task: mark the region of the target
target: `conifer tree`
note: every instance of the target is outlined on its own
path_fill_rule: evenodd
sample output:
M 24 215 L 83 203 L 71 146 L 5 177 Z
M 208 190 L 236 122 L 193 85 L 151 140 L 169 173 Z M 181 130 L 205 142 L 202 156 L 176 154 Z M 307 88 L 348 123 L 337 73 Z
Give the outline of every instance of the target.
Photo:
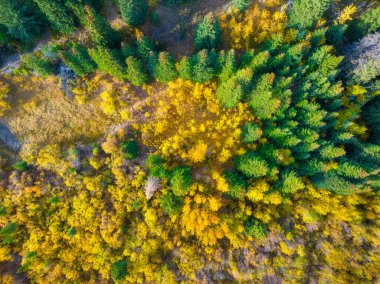
M 84 76 L 92 72 L 96 69 L 96 65 L 89 55 L 86 48 L 78 44 L 74 43 L 73 43 L 70 47 L 68 51 L 63 51 L 59 52 L 60 55 L 63 61 L 73 70 L 76 75 L 80 76 Z
M 161 52 L 157 54 L 153 53 L 152 52 L 151 57 L 149 63 L 154 78 L 159 82 L 163 83 L 167 83 L 177 78 L 178 74 L 175 68 L 175 64 L 173 56 L 168 52 Z
M 112 48 L 120 48 L 120 37 L 118 34 L 103 17 L 98 14 L 93 8 L 89 6 L 85 6 L 85 10 L 86 26 L 90 32 L 91 37 L 95 45 L 107 47 Z
M 121 59 L 121 56 L 118 50 L 110 49 L 101 46 L 97 46 L 89 50 L 89 53 L 94 62 L 97 64 L 100 70 L 118 78 L 123 79 L 127 78 L 127 69 L 125 65 Z
M 248 177 L 254 178 L 258 178 L 264 176 L 268 173 L 269 169 L 269 167 L 266 161 L 257 154 L 253 152 L 248 152 L 242 156 L 238 157 L 236 160 L 236 166 L 238 170 Z
M 193 76 L 192 72 L 192 68 L 190 58 L 186 56 L 184 56 L 180 61 L 179 63 L 178 61 L 177 67 L 179 74 L 180 77 L 184 80 L 192 80 Z
M 126 23 L 127 23 L 132 26 L 138 26 L 144 24 L 148 8 L 146 0 L 118 0 L 119 5 L 122 17 Z
M 215 73 L 215 58 L 213 54 L 208 52 L 207 50 L 202 50 L 192 57 L 191 60 L 192 75 L 193 75 L 192 79 L 194 82 L 203 83 L 208 81 L 212 79 Z
M 227 80 L 235 74 L 237 70 L 237 66 L 235 52 L 234 50 L 230 50 L 226 52 L 225 51 L 221 51 L 219 55 L 219 61 L 218 63 L 220 67 L 220 70 L 218 76 L 221 82 L 227 81 Z
M 71 12 L 61 1 L 57 0 L 34 0 L 37 4 L 40 9 L 46 16 L 49 20 L 54 28 L 58 31 L 62 33 L 69 34 L 75 31 L 75 24 L 76 20 L 74 16 Z
M 305 29 L 311 28 L 324 14 L 326 10 L 330 7 L 332 0 L 293 0 L 293 6 L 289 13 L 289 22 L 292 27 L 296 27 L 300 28 Z
M 143 67 L 143 63 L 138 59 L 131 56 L 130 56 L 126 59 L 127 71 L 127 77 L 134 85 L 139 86 L 143 85 L 143 84 L 147 83 L 148 79 L 147 73 L 146 72 Z
M 221 43 L 221 32 L 219 24 L 217 20 L 210 16 L 206 16 L 196 27 L 194 39 L 195 41 L 195 45 L 197 50 L 208 49 L 219 47 Z
M 3 26 L 6 30 L 8 35 L 15 39 L 19 40 L 25 43 L 29 43 L 33 41 L 36 36 L 41 32 L 42 28 L 42 24 L 38 17 L 38 16 L 33 6 L 32 6 L 27 2 L 23 3 L 20 1 L 8 0 L 4 0 L 0 2 L 0 26 Z

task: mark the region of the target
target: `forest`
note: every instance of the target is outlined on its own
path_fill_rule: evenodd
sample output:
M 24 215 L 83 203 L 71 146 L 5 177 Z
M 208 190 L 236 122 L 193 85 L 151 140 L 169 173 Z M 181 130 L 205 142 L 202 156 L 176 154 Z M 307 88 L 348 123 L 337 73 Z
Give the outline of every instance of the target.
M 380 283 L 380 0 L 0 0 L 0 284 L 21 283 L 261 283 L 265 284 L 298 283 L 345 284 Z

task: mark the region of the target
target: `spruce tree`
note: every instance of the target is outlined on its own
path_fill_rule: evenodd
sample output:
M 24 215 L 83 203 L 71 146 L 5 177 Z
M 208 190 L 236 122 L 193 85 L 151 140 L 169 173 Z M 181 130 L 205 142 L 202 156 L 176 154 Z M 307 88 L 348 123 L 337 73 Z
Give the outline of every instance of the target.
M 236 58 L 234 50 L 230 50 L 226 52 L 225 51 L 221 51 L 219 55 L 219 61 L 218 63 L 220 67 L 219 68 L 220 70 L 218 76 L 221 82 L 227 81 L 229 78 L 236 74 L 237 68 Z
M 56 30 L 62 33 L 67 34 L 75 32 L 76 20 L 73 14 L 61 1 L 57 0 L 34 0 L 37 4 L 40 9 L 46 16 Z
M 192 81 L 200 83 L 203 83 L 209 81 L 214 77 L 215 71 L 215 57 L 213 57 L 213 54 L 204 49 L 205 50 L 203 50 L 199 52 L 191 58 L 192 77 Z
M 144 24 L 148 9 L 148 6 L 146 0 L 118 0 L 120 10 L 122 17 L 126 23 L 132 26 L 138 26 Z
M 4 26 L 7 34 L 13 38 L 25 43 L 29 43 L 33 41 L 37 35 L 41 34 L 42 28 L 42 24 L 38 17 L 37 12 L 34 7 L 27 2 L 23 3 L 22 1 L 8 0 L 2 0 L 0 3 L 0 26 Z
M 74 43 L 73 42 L 67 51 L 62 51 L 58 53 L 62 59 L 73 71 L 77 76 L 84 76 L 94 71 L 97 67 L 95 63 L 91 58 L 88 53 L 86 48 L 78 44 Z
M 126 74 L 127 79 L 131 81 L 134 85 L 139 86 L 143 85 L 143 84 L 147 83 L 148 79 L 147 73 L 146 72 L 143 67 L 143 63 L 138 59 L 131 56 L 130 56 L 126 59 L 127 71 L 127 76 Z
M 198 50 L 215 48 L 220 46 L 221 42 L 221 32 L 219 24 L 217 20 L 210 16 L 207 16 L 196 26 L 194 39 L 196 48 Z
M 154 53 L 152 53 L 149 63 L 150 67 L 151 68 L 153 77 L 159 82 L 163 83 L 167 83 L 177 78 L 178 74 L 175 68 L 175 64 L 173 56 L 168 52 L 161 52 L 157 55 Z
M 123 79 L 127 78 L 127 69 L 123 61 L 122 61 L 120 52 L 118 50 L 110 49 L 101 46 L 97 46 L 89 50 L 89 53 L 94 62 L 97 64 L 100 70 L 118 78 Z

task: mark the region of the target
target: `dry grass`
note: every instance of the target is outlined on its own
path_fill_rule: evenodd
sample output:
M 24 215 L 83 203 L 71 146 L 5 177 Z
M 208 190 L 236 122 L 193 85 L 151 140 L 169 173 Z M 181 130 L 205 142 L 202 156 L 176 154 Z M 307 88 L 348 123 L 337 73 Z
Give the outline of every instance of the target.
M 55 78 L 51 77 L 44 79 L 33 76 L 26 77 L 13 77 L 6 80 L 10 83 L 12 90 L 12 111 L 5 119 L 13 132 L 20 138 L 23 143 L 42 144 L 73 142 L 79 140 L 87 140 L 94 139 L 104 134 L 109 126 L 118 122 L 115 118 L 104 115 L 103 111 L 99 108 L 98 97 L 85 104 L 79 105 L 76 100 L 65 97 L 59 87 L 59 81 Z

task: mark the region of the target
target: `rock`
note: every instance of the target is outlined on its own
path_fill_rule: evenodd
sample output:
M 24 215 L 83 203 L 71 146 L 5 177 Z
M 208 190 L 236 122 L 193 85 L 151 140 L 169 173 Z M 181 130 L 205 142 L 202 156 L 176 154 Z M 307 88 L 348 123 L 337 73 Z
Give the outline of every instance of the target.
M 14 152 L 18 152 L 21 146 L 20 142 L 19 142 L 15 136 L 4 123 L 0 123 L 0 142 L 6 146 L 9 149 Z
M 74 87 L 77 77 L 73 71 L 67 66 L 63 65 L 60 65 L 57 77 L 60 78 L 61 82 L 61 90 L 63 91 L 64 95 L 70 98 L 74 97 L 72 90 Z

